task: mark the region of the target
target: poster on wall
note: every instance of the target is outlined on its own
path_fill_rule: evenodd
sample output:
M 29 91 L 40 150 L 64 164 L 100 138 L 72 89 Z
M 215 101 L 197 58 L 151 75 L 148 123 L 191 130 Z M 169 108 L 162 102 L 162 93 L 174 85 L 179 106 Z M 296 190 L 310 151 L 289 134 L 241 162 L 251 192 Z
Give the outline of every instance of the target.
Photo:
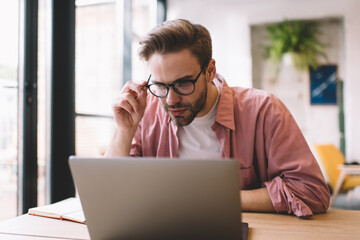
M 311 91 L 310 95 L 311 105 L 326 105 L 337 104 L 337 65 L 321 65 L 316 69 L 310 68 L 310 91 Z

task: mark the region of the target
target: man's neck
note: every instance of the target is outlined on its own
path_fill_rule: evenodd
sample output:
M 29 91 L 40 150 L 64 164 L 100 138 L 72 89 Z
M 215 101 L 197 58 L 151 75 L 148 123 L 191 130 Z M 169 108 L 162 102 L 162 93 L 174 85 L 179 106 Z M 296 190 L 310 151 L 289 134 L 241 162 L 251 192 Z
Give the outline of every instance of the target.
M 213 82 L 211 82 L 207 84 L 207 98 L 202 112 L 201 110 L 201 114 L 196 117 L 200 117 L 206 115 L 212 108 L 216 102 L 219 93 L 217 88 Z

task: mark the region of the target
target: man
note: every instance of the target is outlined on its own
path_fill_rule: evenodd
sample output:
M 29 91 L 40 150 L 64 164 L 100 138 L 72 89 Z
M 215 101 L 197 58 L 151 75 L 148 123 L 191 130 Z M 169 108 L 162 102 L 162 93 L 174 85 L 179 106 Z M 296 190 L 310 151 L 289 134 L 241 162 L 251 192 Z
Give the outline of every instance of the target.
M 240 166 L 241 199 L 243 211 L 284 212 L 303 217 L 326 211 L 329 204 L 329 191 L 317 163 L 295 121 L 281 101 L 272 95 L 260 90 L 229 87 L 221 75 L 216 73 L 215 61 L 212 57 L 211 36 L 205 27 L 193 24 L 186 20 L 180 19 L 166 22 L 156 27 L 140 42 L 141 47 L 138 55 L 148 63 L 151 74 L 147 81 L 141 83 L 127 82 L 112 105 L 116 124 L 115 134 L 105 156 L 122 156 L 189 157 L 208 158 L 221 157 L 238 159 Z

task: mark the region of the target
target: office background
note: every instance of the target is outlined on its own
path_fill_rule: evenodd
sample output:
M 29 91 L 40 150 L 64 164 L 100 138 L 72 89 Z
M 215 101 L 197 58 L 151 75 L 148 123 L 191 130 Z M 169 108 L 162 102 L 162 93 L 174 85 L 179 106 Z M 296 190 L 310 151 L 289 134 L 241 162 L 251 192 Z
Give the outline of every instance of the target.
M 256 87 L 272 92 L 279 96 L 290 109 L 303 132 L 311 148 L 316 144 L 329 143 L 339 146 L 338 105 L 310 105 L 310 82 L 308 73 L 298 73 L 289 66 L 284 65 L 275 84 L 267 78 L 269 71 L 266 61 L 261 57 L 261 46 L 266 42 L 265 25 L 287 19 L 292 20 L 301 19 L 314 20 L 318 22 L 323 33 L 320 39 L 325 43 L 330 62 L 323 62 L 337 65 L 337 74 L 344 82 L 344 94 L 346 157 L 348 161 L 360 160 L 359 136 L 360 127 L 357 123 L 360 117 L 357 105 L 360 101 L 359 88 L 360 64 L 360 15 L 360 2 L 356 0 L 299 0 L 293 1 L 281 0 L 273 1 L 223 0 L 182 0 L 68 0 L 64 1 L 48 0 L 0 1 L 0 26 L 2 33 L 0 44 L 0 182 L 0 202 L 1 220 L 26 212 L 28 208 L 57 201 L 76 194 L 67 164 L 67 156 L 71 154 L 97 156 L 102 155 L 112 134 L 113 124 L 110 103 L 125 81 L 131 80 L 142 81 L 148 74 L 147 65 L 137 59 L 138 39 L 163 19 L 186 18 L 206 26 L 212 35 L 214 56 L 217 62 L 217 69 L 231 86 Z

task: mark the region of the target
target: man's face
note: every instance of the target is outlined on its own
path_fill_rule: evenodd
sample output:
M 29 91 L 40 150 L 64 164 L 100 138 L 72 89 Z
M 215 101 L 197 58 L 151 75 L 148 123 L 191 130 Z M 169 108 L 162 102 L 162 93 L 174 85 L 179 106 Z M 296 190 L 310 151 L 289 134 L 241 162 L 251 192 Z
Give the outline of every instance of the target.
M 171 84 L 177 80 L 183 79 L 194 80 L 202 69 L 196 57 L 192 55 L 189 50 L 186 49 L 179 52 L 162 55 L 155 53 L 149 58 L 149 65 L 152 76 L 150 82 L 159 82 L 167 84 Z M 177 126 L 185 126 L 191 123 L 196 116 L 201 116 L 205 114 L 204 109 L 207 98 L 207 86 L 204 73 L 201 73 L 195 85 L 195 89 L 193 93 L 189 95 L 181 95 L 175 92 L 173 88 L 170 87 L 169 92 L 167 96 L 159 99 L 164 109 Z

